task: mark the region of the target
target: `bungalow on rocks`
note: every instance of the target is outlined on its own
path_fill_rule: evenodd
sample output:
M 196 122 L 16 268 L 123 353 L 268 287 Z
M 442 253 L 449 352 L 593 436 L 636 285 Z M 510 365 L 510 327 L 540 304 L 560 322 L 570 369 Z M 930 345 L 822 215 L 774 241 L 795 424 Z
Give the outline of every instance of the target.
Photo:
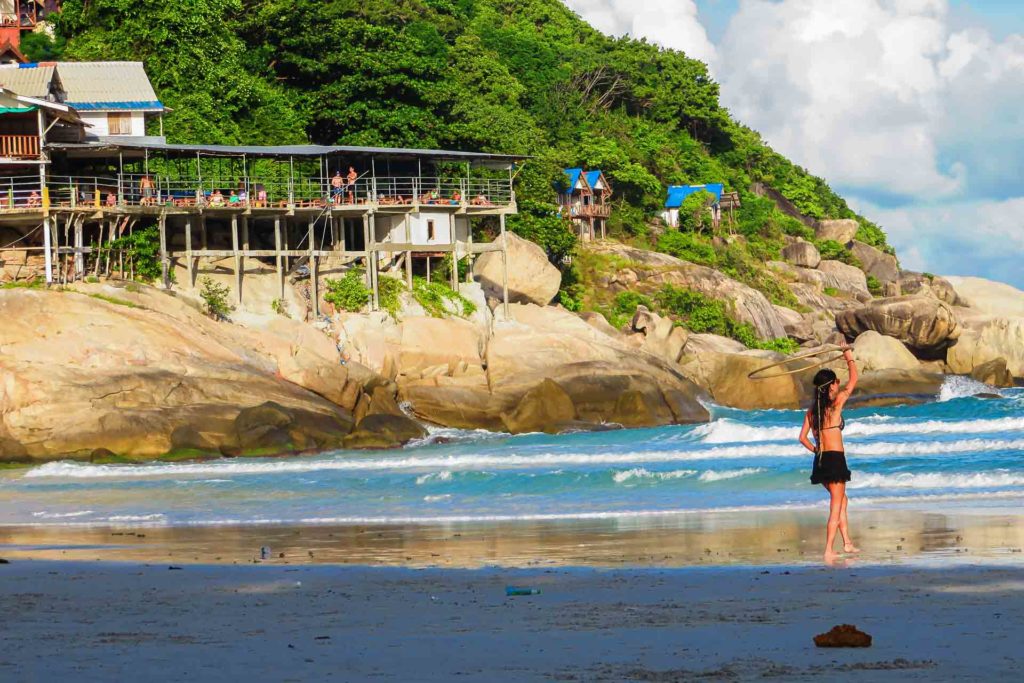
M 563 215 L 567 215 L 574 224 L 577 234 L 581 241 L 593 241 L 600 232 L 601 239 L 606 236 L 607 221 L 611 213 L 610 199 L 613 190 L 601 170 L 593 170 L 585 171 L 581 168 L 569 168 L 564 170 L 566 178 L 565 184 L 559 188 L 558 196 Z
M 714 195 L 715 201 L 708 208 L 711 213 L 713 226 L 717 228 L 721 223 L 723 210 L 729 211 L 730 222 L 732 218 L 732 210 L 739 207 L 739 194 L 725 192 L 725 186 L 720 182 L 711 182 L 703 185 L 669 185 L 668 194 L 665 201 L 665 209 L 662 213 L 662 219 L 671 227 L 679 227 L 679 210 L 687 198 L 701 190 Z

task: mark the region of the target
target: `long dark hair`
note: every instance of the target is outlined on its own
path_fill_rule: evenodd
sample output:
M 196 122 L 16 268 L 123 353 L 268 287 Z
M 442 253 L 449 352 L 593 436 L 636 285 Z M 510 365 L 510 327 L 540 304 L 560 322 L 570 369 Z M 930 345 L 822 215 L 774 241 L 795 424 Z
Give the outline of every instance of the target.
M 830 395 L 829 388 L 838 378 L 835 372 L 829 369 L 823 369 L 816 373 L 813 379 L 813 384 L 815 389 L 811 407 L 811 422 L 818 446 L 820 451 L 821 439 L 820 434 L 824 418 L 834 403 Z

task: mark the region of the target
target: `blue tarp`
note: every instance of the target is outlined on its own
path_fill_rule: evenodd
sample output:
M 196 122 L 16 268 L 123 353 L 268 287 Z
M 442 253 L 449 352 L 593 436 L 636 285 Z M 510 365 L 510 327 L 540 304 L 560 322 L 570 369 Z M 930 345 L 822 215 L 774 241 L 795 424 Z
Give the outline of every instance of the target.
M 665 208 L 679 208 L 685 199 L 689 196 L 699 191 L 704 190 L 716 196 L 716 201 L 720 200 L 725 186 L 721 183 L 710 183 L 712 184 L 701 185 L 669 186 L 667 197 L 665 204 Z

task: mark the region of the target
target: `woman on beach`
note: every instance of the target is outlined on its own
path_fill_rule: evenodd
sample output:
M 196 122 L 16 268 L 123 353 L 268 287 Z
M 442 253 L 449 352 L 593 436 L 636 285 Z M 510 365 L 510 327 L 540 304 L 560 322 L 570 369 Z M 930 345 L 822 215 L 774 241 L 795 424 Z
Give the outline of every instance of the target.
M 811 406 L 806 413 L 799 439 L 801 444 L 815 454 L 810 480 L 812 484 L 821 484 L 830 493 L 830 508 L 826 531 L 826 542 L 824 556 L 826 562 L 834 561 L 837 557 L 833 547 L 837 530 L 842 535 L 845 553 L 859 552 L 850 539 L 848 528 L 846 484 L 852 477 L 846 462 L 842 433 L 845 424 L 842 414 L 843 407 L 855 388 L 858 377 L 856 365 L 849 346 L 845 344 L 841 348 L 849 371 L 849 378 L 845 387 L 840 389 L 838 377 L 832 370 L 822 369 L 813 378 L 814 394 Z M 811 431 L 814 436 L 814 443 L 807 437 Z

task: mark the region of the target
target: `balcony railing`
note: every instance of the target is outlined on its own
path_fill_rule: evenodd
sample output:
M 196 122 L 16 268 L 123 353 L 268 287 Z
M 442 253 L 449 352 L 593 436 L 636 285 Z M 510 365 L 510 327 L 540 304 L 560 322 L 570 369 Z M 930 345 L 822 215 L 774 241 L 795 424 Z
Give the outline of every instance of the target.
M 0 135 L 0 157 L 9 158 L 38 158 L 40 154 L 39 139 L 37 136 L 29 135 Z

